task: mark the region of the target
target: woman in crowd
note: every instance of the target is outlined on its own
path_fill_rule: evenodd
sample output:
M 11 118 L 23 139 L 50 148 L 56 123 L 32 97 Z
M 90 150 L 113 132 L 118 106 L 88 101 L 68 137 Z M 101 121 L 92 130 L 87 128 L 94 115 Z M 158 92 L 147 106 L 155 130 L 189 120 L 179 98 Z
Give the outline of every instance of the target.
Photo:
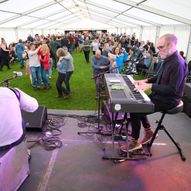
M 116 62 L 118 69 L 119 73 L 123 72 L 122 71 L 123 63 L 127 61 L 128 54 L 127 53 L 123 47 L 121 52 L 119 47 L 115 47 L 114 49 L 114 53 L 113 54 L 109 53 L 108 56 L 109 54 L 110 59 L 114 59 L 114 62 Z
M 3 66 L 6 65 L 8 70 L 9 68 L 10 70 L 9 61 L 9 50 L 7 46 L 7 44 L 4 38 L 1 38 L 0 51 L 0 71 L 2 71 Z
M 67 47 L 63 47 L 64 51 L 66 55 L 65 57 L 64 55 L 64 59 L 65 59 L 67 63 L 66 73 L 65 82 L 64 80 L 66 88 L 64 92 L 65 94 L 64 98 L 66 99 L 70 97 L 70 79 L 73 73 L 74 69 L 73 61 L 73 57 L 71 55 L 68 51 Z
M 96 50 L 99 49 L 100 43 L 99 44 L 99 39 L 100 38 L 96 37 L 91 44 L 93 53 L 95 55 Z
M 40 56 L 41 72 L 41 76 L 44 86 L 45 89 L 49 89 L 51 87 L 50 84 L 50 83 L 47 77 L 49 73 L 50 65 L 50 52 L 49 48 L 47 44 L 42 44 L 41 49 L 39 51 Z
M 29 42 L 26 42 L 25 46 L 25 50 L 23 54 L 23 58 L 24 58 L 26 63 L 26 67 L 25 74 L 29 76 L 29 77 L 32 85 L 32 76 L 30 72 L 29 59 L 28 52 L 30 48 L 30 46 Z
M 58 76 L 57 79 L 56 84 L 58 95 L 55 97 L 59 98 L 63 97 L 64 91 L 65 93 L 65 88 L 62 87 L 63 80 L 64 82 L 66 77 L 67 64 L 66 59 L 65 61 L 64 56 L 66 56 L 66 54 L 63 48 L 59 48 L 56 53 L 58 58 L 57 67 L 58 72 Z
M 15 47 L 15 43 L 13 43 L 9 45 L 9 58 L 10 56 L 9 64 L 14 64 L 16 59 Z

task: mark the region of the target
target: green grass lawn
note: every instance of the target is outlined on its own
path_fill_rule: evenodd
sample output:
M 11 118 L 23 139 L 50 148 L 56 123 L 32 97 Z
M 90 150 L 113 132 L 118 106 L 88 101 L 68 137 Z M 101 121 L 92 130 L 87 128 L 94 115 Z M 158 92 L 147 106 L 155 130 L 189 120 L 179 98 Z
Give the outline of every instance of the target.
M 37 90 L 32 88 L 29 77 L 25 75 L 25 69 L 20 69 L 18 62 L 11 66 L 11 70 L 7 70 L 7 68 L 5 65 L 2 72 L 0 72 L 0 82 L 4 80 L 9 77 L 13 77 L 13 71 L 23 71 L 23 77 L 18 77 L 10 81 L 10 87 L 17 87 L 37 99 L 40 105 L 46 106 L 49 109 L 54 109 L 77 110 L 96 110 L 95 89 L 95 82 L 91 79 L 92 75 L 92 68 L 90 64 L 86 64 L 83 52 L 79 53 L 73 53 L 75 71 L 71 78 L 70 84 L 71 88 L 71 98 L 66 100 L 60 98 L 56 98 L 57 92 L 56 88 L 57 70 L 53 70 L 53 76 L 50 81 L 52 88 L 48 90 L 40 89 L 42 90 Z

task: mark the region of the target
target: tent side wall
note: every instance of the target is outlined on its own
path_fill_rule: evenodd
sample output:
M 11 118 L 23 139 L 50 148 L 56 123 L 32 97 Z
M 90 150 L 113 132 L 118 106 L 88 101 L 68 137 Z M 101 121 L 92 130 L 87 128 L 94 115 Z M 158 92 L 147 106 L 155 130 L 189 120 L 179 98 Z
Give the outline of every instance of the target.
M 178 39 L 177 48 L 180 52 L 180 50 L 184 51 L 184 52 L 186 56 L 188 46 L 190 30 L 190 27 L 187 25 L 175 25 L 173 26 L 167 26 L 161 27 L 160 34 L 160 36 L 166 33 L 172 33 L 176 35 Z M 190 59 L 190 57 L 191 56 L 187 55 L 187 59 Z
M 0 38 L 5 38 L 6 42 L 9 44 L 13 42 L 17 42 L 17 37 L 15 29 L 10 29 L 4 28 L 6 29 L 1 28 L 0 31 Z

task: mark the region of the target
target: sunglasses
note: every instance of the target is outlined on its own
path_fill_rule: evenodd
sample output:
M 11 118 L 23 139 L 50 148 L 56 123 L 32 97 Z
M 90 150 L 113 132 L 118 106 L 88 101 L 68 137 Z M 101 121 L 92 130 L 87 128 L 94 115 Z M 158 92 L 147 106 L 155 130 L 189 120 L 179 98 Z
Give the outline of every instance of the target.
M 161 50 L 166 46 L 158 46 L 157 49 Z

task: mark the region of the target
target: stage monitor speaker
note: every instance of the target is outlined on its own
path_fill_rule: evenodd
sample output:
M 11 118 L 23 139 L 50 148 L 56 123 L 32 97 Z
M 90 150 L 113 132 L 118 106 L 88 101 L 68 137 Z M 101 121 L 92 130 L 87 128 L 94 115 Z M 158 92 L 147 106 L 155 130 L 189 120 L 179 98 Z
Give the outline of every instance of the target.
M 42 131 L 42 129 L 47 119 L 47 108 L 43 106 L 39 106 L 37 110 L 34 112 L 30 112 L 22 111 L 22 115 L 24 122 L 26 126 L 26 130 L 37 130 Z

